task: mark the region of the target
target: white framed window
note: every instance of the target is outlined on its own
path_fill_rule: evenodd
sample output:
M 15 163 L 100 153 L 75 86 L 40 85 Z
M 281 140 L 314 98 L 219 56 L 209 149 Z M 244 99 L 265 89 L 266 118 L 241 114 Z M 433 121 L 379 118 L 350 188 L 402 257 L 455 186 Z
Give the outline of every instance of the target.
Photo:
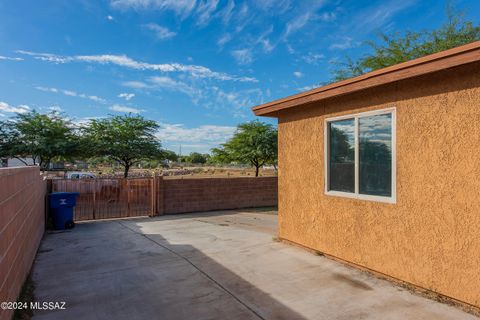
M 390 108 L 366 112 L 325 119 L 324 145 L 325 167 L 325 194 L 329 195 L 392 203 L 396 203 L 396 108 Z

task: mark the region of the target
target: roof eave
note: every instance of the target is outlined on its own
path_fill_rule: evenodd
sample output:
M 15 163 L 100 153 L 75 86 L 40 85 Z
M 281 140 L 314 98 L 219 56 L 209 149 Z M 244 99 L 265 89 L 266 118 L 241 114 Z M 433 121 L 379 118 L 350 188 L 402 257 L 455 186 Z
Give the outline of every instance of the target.
M 334 83 L 308 91 L 253 107 L 252 110 L 257 116 L 277 117 L 278 111 L 289 108 L 295 107 L 314 102 L 363 90 L 398 81 L 412 78 L 431 73 L 455 67 L 473 62 L 480 61 L 480 41 L 469 44 L 437 53 L 364 74 L 360 76 Z

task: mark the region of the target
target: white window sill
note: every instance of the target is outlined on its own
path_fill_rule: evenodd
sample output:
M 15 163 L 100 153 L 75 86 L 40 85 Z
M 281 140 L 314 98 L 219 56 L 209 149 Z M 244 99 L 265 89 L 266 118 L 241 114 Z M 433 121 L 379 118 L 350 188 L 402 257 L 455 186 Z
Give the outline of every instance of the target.
M 368 195 L 351 193 L 338 191 L 328 191 L 324 194 L 328 196 L 341 197 L 353 199 L 370 201 L 379 202 L 385 203 L 396 204 L 396 200 L 395 197 L 388 197 L 380 196 Z

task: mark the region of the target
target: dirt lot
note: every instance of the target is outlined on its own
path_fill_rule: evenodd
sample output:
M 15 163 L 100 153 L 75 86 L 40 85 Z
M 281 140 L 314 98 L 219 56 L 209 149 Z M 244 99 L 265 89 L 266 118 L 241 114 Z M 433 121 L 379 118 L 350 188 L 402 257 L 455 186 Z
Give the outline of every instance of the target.
M 161 175 L 169 177 L 190 177 L 194 178 L 223 177 L 251 177 L 255 176 L 255 169 L 253 168 L 212 167 L 210 166 L 199 167 L 187 166 L 182 167 L 177 166 L 172 168 L 142 169 L 131 169 L 129 173 L 129 177 L 149 177 L 155 175 Z M 105 168 L 92 168 L 79 171 L 93 172 L 98 177 L 108 178 L 115 177 L 123 177 L 123 172 L 119 169 Z M 259 174 L 261 176 L 277 176 L 277 171 L 272 168 L 261 168 Z M 55 172 L 48 172 L 47 175 L 51 178 L 55 177 L 59 178 L 64 176 L 64 171 L 59 171 Z

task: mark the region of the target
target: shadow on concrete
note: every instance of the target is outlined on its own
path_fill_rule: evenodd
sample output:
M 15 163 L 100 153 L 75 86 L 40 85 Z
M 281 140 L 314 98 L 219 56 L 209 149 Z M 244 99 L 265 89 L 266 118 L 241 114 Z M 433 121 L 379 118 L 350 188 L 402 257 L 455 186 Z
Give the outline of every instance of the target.
M 229 300 L 242 310 L 241 315 L 235 312 L 226 314 L 227 319 L 306 319 L 298 313 L 275 299 L 270 295 L 231 271 L 203 253 L 192 245 L 181 244 L 172 244 L 160 234 L 142 232 L 142 227 L 135 223 L 135 228 L 132 225 L 124 226 L 139 235 L 145 238 L 174 255 L 188 264 L 190 268 L 205 278 L 211 287 L 218 291 Z M 195 217 L 212 217 L 235 214 L 235 211 L 217 211 L 194 214 Z M 205 308 L 210 309 L 223 309 L 228 308 L 220 299 L 215 301 L 211 304 L 202 306 L 201 309 Z M 225 316 L 221 316 L 217 314 L 213 314 L 205 317 L 211 319 L 225 319 Z M 203 319 L 203 317 L 200 313 L 192 314 L 194 319 Z M 168 219 L 173 216 L 162 216 L 162 220 Z M 185 299 L 185 295 L 179 295 L 177 299 Z M 182 286 L 181 281 L 175 284 Z M 179 286 L 177 289 L 182 290 Z M 181 317 L 178 319 L 185 319 Z
M 141 223 L 152 219 L 112 220 L 78 224 L 76 228 L 68 232 L 49 234 L 45 237 L 38 255 L 34 273 L 34 280 L 37 286 L 35 297 L 37 301 L 66 301 L 67 310 L 40 310 L 35 312 L 35 319 L 196 319 L 306 319 L 299 314 L 231 271 L 191 245 L 170 243 L 160 234 L 143 234 Z M 221 212 L 199 214 L 204 217 L 221 216 Z M 182 217 L 170 216 L 176 219 Z

